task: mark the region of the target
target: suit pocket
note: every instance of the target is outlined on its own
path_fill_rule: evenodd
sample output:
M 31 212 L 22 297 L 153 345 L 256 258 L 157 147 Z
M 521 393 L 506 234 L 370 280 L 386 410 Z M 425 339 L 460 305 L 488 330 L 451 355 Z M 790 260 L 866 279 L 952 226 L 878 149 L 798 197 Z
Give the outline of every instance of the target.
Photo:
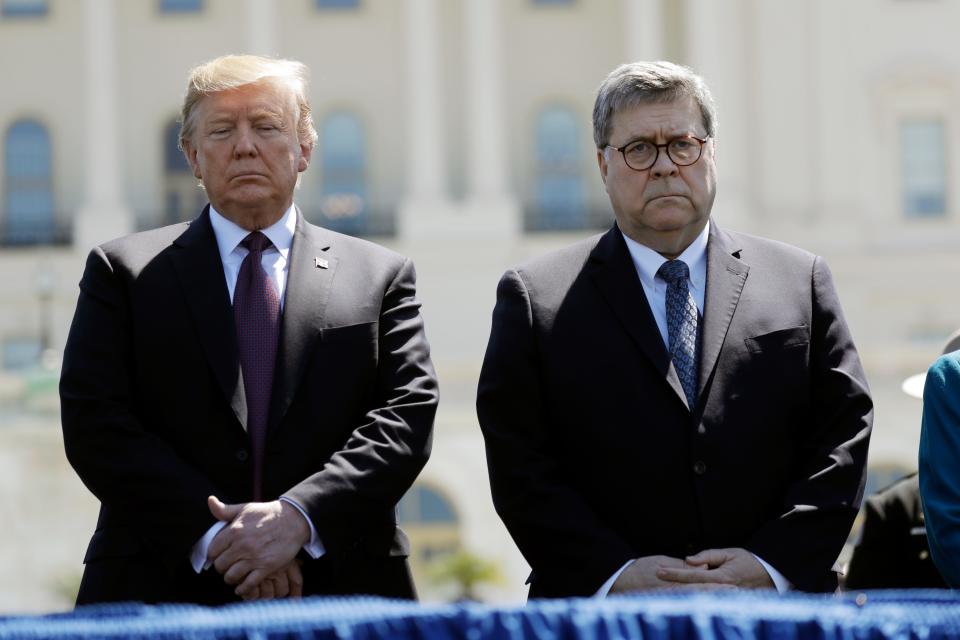
M 324 343 L 337 343 L 347 341 L 365 340 L 370 341 L 376 341 L 378 328 L 378 322 L 374 321 L 349 325 L 345 325 L 327 328 L 321 330 L 321 341 Z
M 781 329 L 744 340 L 747 350 L 756 354 L 767 352 L 775 352 L 808 345 L 810 340 L 810 331 L 808 325 L 803 325 L 796 327 Z

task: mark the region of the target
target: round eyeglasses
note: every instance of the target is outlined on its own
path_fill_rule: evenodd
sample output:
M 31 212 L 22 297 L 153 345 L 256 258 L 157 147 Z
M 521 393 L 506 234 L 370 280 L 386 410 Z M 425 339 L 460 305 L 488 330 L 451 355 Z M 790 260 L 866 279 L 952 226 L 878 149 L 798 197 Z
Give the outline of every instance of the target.
M 652 167 L 657 161 L 661 148 L 665 148 L 668 156 L 673 163 L 678 166 L 688 166 L 697 162 L 701 157 L 703 146 L 710 136 L 701 139 L 694 136 L 687 135 L 674 138 L 663 144 L 657 144 L 644 140 L 635 140 L 621 147 L 606 146 L 621 153 L 627 166 L 638 171 L 643 171 Z

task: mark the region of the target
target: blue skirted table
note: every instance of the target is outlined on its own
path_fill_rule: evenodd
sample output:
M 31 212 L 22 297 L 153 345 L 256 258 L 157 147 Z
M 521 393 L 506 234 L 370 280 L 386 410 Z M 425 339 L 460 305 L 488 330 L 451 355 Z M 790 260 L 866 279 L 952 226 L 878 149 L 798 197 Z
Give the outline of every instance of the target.
M 399 638 L 477 640 L 488 638 L 511 640 L 533 639 L 596 640 L 623 638 L 651 640 L 934 640 L 960 637 L 960 597 L 949 591 L 883 591 L 833 596 L 739 592 L 721 593 L 676 592 L 598 600 L 539 601 L 525 606 L 489 606 L 477 604 L 426 605 L 368 598 L 262 602 L 213 608 L 185 605 L 150 606 L 133 604 L 90 606 L 68 613 L 39 616 L 0 617 L 0 639 L 107 638 L 222 640 L 246 638 L 375 640 Z

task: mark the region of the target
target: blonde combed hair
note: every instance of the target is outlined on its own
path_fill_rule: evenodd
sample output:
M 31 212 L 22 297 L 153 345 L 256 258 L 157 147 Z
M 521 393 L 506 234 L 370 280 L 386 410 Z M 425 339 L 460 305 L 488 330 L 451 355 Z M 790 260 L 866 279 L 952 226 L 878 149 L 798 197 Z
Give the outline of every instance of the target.
M 297 112 L 295 116 L 299 141 L 313 148 L 318 138 L 312 119 L 312 113 L 307 96 L 309 71 L 303 63 L 293 60 L 251 55 L 225 55 L 206 62 L 191 70 L 181 112 L 180 146 L 192 136 L 194 128 L 194 115 L 196 106 L 203 97 L 216 92 L 225 91 L 266 80 L 278 82 L 288 87 L 294 95 Z

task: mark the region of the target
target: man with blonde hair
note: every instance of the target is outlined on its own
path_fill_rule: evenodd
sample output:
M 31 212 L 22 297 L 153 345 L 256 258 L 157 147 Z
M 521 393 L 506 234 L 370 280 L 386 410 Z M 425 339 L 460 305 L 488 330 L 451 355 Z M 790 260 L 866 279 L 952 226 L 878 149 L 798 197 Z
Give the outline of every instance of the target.
M 78 604 L 120 600 L 226 603 L 233 600 L 320 594 L 372 594 L 405 598 L 415 597 L 407 562 L 408 542 L 395 522 L 395 506 L 428 459 L 438 392 L 415 292 L 413 263 L 381 247 L 308 224 L 292 199 L 317 141 L 307 97 L 306 67 L 299 62 L 252 56 L 224 56 L 192 71 L 182 111 L 181 146 L 210 203 L 195 221 L 124 237 L 94 248 L 88 259 L 66 349 L 61 384 L 62 420 L 67 458 L 101 503 L 99 522 L 87 551 Z

